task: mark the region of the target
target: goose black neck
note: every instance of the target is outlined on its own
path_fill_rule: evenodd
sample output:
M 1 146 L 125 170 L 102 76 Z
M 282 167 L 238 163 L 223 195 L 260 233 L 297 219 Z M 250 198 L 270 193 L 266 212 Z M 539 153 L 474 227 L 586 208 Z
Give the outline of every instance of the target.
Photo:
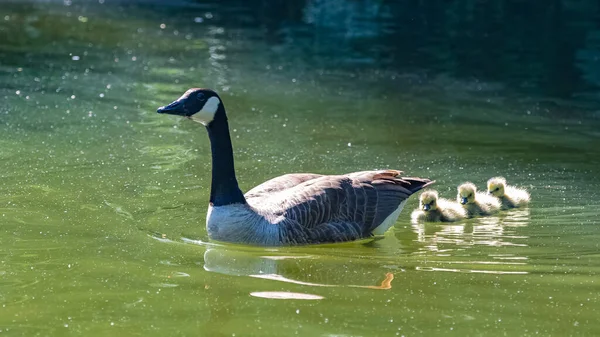
M 212 176 L 210 201 L 213 206 L 221 206 L 239 203 L 247 203 L 238 185 L 235 173 L 234 164 L 233 151 L 227 119 L 225 113 L 224 108 L 221 106 L 215 115 L 215 119 L 206 127 L 207 129 L 211 144 L 212 160 Z

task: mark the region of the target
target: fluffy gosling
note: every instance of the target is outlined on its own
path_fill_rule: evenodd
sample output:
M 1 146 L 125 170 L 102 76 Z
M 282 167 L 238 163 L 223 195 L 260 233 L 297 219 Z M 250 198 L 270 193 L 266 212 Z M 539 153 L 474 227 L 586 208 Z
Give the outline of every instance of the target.
M 529 203 L 530 199 L 530 195 L 526 190 L 522 189 L 512 186 L 507 185 L 505 178 L 501 177 L 495 177 L 488 180 L 487 185 L 488 194 L 492 195 L 500 200 L 502 205 L 502 209 L 518 208 L 519 207 L 524 206 Z
M 491 195 L 481 192 L 477 192 L 477 188 L 473 183 L 467 182 L 458 187 L 457 201 L 462 204 L 467 213 L 467 217 L 471 217 L 481 215 L 489 215 L 495 213 L 501 209 L 501 203 L 499 199 Z
M 437 191 L 432 190 L 423 192 L 420 196 L 419 208 L 414 210 L 411 215 L 413 222 L 423 221 L 430 222 L 452 222 L 466 218 L 467 214 L 464 208 L 459 204 L 453 201 L 439 197 Z

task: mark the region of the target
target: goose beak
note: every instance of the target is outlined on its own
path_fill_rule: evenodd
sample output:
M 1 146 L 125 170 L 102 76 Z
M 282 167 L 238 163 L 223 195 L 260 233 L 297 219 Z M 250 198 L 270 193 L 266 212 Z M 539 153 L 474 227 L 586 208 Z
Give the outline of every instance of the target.
M 429 204 L 423 204 L 423 210 L 425 211 L 429 211 L 431 209 L 431 205 Z
M 181 99 L 179 99 L 166 106 L 159 107 L 157 110 L 158 113 L 163 114 L 167 114 L 183 116 L 188 116 L 188 112 L 184 104 L 185 100 Z
M 464 205 L 467 204 L 468 200 L 468 199 L 463 197 L 463 199 L 462 197 L 460 203 Z

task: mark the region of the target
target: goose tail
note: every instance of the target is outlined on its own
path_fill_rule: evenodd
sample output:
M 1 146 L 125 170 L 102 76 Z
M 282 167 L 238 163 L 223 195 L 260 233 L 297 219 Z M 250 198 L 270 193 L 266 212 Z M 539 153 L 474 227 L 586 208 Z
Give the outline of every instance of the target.
M 435 183 L 437 181 L 424 178 L 412 177 L 402 177 L 402 181 L 403 180 L 410 184 L 407 188 L 413 194 Z

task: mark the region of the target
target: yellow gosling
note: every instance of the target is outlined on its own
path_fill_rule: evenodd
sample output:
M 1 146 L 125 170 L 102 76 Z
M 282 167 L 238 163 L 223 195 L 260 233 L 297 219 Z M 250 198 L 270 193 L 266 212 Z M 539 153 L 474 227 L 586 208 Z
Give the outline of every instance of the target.
M 488 194 L 490 194 L 497 198 L 501 201 L 502 207 L 504 209 L 516 208 L 524 206 L 528 204 L 530 200 L 530 195 L 526 190 L 512 186 L 507 185 L 505 178 L 501 177 L 495 177 L 488 180 L 487 184 Z
M 498 212 L 501 207 L 501 203 L 499 199 L 491 195 L 481 192 L 477 192 L 477 188 L 473 183 L 467 182 L 458 187 L 457 201 L 462 204 L 467 213 L 468 218 L 480 215 L 489 215 Z
M 430 222 L 452 222 L 466 218 L 467 214 L 464 208 L 459 204 L 453 201 L 439 197 L 437 191 L 431 190 L 423 192 L 420 196 L 420 201 L 419 208 L 414 210 L 411 215 L 413 222 L 423 221 Z

